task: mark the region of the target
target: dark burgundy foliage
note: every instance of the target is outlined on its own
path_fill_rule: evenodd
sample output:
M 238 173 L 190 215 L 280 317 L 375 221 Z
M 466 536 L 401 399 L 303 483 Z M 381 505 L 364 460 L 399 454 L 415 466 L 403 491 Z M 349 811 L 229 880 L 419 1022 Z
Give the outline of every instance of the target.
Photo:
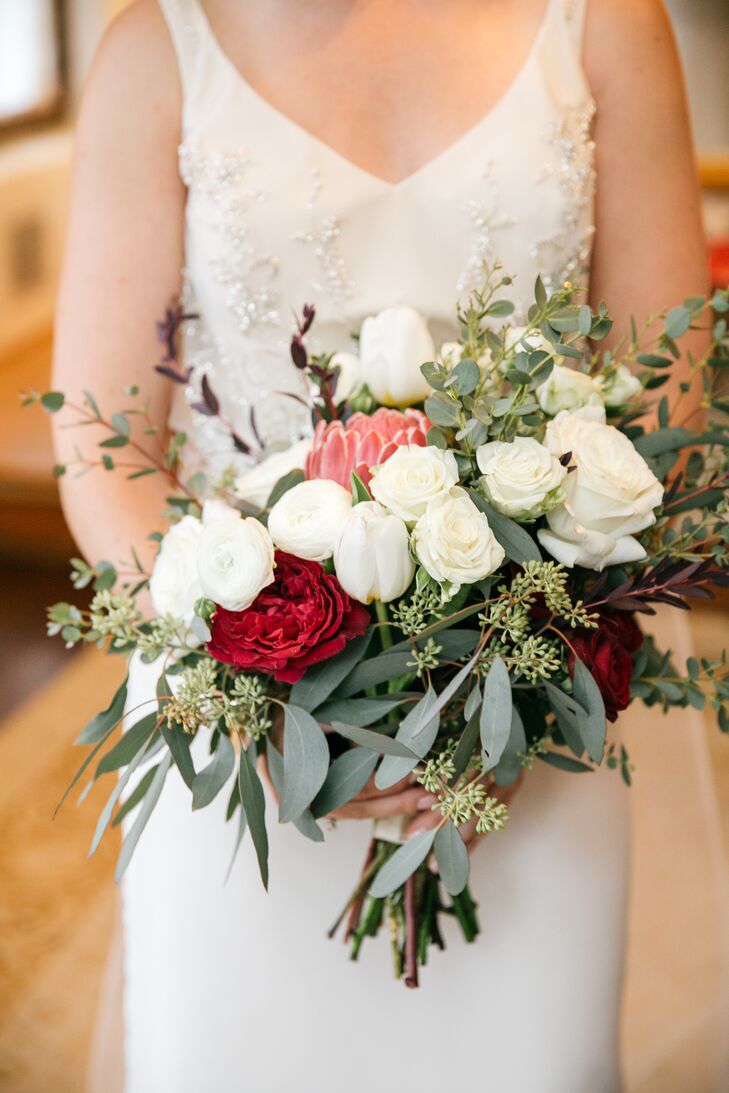
M 623 583 L 600 598 L 606 587 L 607 575 L 603 576 L 592 589 L 586 601 L 588 607 L 604 606 L 617 611 L 636 611 L 648 614 L 655 614 L 650 602 L 663 603 L 686 610 L 691 606 L 685 602 L 686 598 L 713 598 L 712 587 L 729 587 L 729 570 L 721 570 L 712 557 L 690 563 L 665 557 L 650 570 Z
M 233 612 L 217 606 L 211 622 L 211 639 L 207 647 L 212 656 L 241 670 L 269 673 L 279 682 L 296 683 L 309 666 L 331 658 L 343 649 L 348 641 L 364 633 L 371 620 L 366 607 L 348 598 L 333 574 L 328 574 L 319 563 L 298 558 L 279 550 L 276 554 L 275 581 L 261 592 L 252 605 L 244 611 Z

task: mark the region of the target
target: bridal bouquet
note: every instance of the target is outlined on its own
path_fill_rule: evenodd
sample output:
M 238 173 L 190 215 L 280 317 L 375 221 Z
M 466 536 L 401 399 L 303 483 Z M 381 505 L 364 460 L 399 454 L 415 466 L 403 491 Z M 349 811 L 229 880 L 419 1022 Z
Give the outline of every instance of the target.
M 729 292 L 688 300 L 605 352 L 599 346 L 612 327 L 607 308 L 576 303 L 570 284 L 549 296 L 539 279 L 525 326 L 512 325 L 512 305 L 499 294 L 510 281 L 497 270 L 457 313 L 459 339 L 436 348 L 421 316 L 401 306 L 364 320 L 354 353 L 310 356 L 306 342 L 315 312 L 306 307 L 291 341 L 293 364 L 309 377 L 313 434 L 283 451 L 256 453 L 227 423 L 209 379 L 204 377 L 192 412 L 221 419 L 243 459 L 215 482 L 184 473 L 185 435 L 173 434 L 162 458 L 147 449 L 144 436 L 153 431 L 137 389 L 126 391 L 127 407 L 106 417 L 90 393 L 82 405 L 69 406 L 61 392 L 33 393 L 26 400 L 102 429 L 97 458 L 78 461 L 133 478 L 158 473 L 169 480 L 168 521 L 151 574 L 136 557 L 126 574 L 108 562 L 72 561 L 74 585 L 94 588 L 88 611 L 62 602 L 49 609 L 49 630 L 70 645 L 88 642 L 160 665 L 156 700 L 126 713 L 127 731 L 113 739 L 126 712 L 126 682 L 78 738 L 91 749 L 75 779 L 111 774 L 112 790 L 97 824 L 92 851 L 110 823 L 128 822 L 116 875 L 121 878 L 173 765 L 190 790 L 192 809 L 204 808 L 225 790 L 228 820 L 237 819 L 238 841 L 249 829 L 264 885 L 269 875 L 263 767 L 279 796 L 278 817 L 317 842 L 325 838 L 319 822 L 371 784 L 385 790 L 409 778 L 433 796 L 438 825 L 405 841 L 377 824 L 361 875 L 341 917 L 355 958 L 364 939 L 388 925 L 397 975 L 414 987 L 431 943 L 442 947 L 441 914 L 454 914 L 469 942 L 480 930 L 468 886 L 469 856 L 460 831 L 469 821 L 481 833 L 499 833 L 509 816 L 497 793 L 543 762 L 571 774 L 585 774 L 604 762 L 630 782 L 630 755 L 606 730 L 633 698 L 665 707 L 713 704 L 722 731 L 729 732 L 729 683 L 724 655 L 679 667 L 638 628 L 636 616 L 664 603 L 679 608 L 726 585 L 728 401 L 717 392 L 729 359 Z M 679 338 L 708 319 L 715 345 L 705 360 L 690 359 L 673 401 L 659 393 L 680 356 Z M 170 311 L 160 329 L 166 353 L 158 369 L 176 384 L 191 381 L 175 356 L 180 311 Z M 681 416 L 698 388 L 705 423 L 688 429 Z M 150 591 L 155 616 L 146 617 L 137 600 L 143 588 Z

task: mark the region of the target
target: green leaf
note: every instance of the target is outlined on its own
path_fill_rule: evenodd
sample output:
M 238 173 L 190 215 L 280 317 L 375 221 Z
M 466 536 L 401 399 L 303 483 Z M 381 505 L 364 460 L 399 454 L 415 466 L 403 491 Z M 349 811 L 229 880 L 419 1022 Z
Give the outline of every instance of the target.
M 246 814 L 242 806 L 239 811 L 239 819 L 237 832 L 233 850 L 225 879 L 226 883 L 228 881 L 247 827 L 247 821 Z M 229 803 L 229 811 L 232 800 L 232 797 Z M 226 818 L 231 819 L 232 813 Z
M 332 722 L 332 729 L 340 735 L 363 747 L 380 754 L 396 756 L 402 758 L 413 759 L 416 763 L 419 757 L 409 748 L 383 733 L 364 728 L 348 725 L 338 722 Z
M 80 745 L 93 743 L 105 736 L 116 726 L 123 716 L 127 698 L 128 677 L 126 675 L 107 708 L 93 716 L 77 738 L 75 742 Z
M 528 561 L 541 561 L 542 557 L 538 547 L 530 535 L 519 524 L 498 512 L 474 489 L 468 489 L 469 495 L 481 512 L 486 515 L 493 534 L 504 550 L 508 559 L 522 565 Z
M 43 409 L 50 413 L 56 413 L 63 407 L 65 400 L 64 392 L 56 391 L 51 391 L 42 395 L 40 401 Z
M 592 326 L 592 315 L 590 307 L 587 305 L 583 305 L 579 308 L 578 317 L 579 334 L 587 338 L 590 334 Z
M 296 485 L 305 480 L 305 475 L 303 470 L 296 468 L 285 475 L 275 484 L 269 496 L 266 504 L 266 508 L 270 509 L 285 493 Z
M 162 791 L 163 785 L 172 762 L 172 757 L 168 752 L 158 766 L 149 788 L 145 796 L 140 810 L 122 846 L 115 871 L 115 881 L 119 883 L 129 863 L 141 835 L 149 819 Z
M 120 825 L 123 820 L 136 806 L 144 797 L 158 768 L 159 764 L 146 771 L 130 795 L 124 801 L 114 816 L 111 822 L 112 827 Z
M 129 763 L 146 744 L 153 734 L 158 719 L 156 712 L 147 715 L 127 730 L 115 746 L 103 756 L 96 769 L 95 779 L 101 775 L 119 769 Z
M 265 795 L 255 766 L 254 747 L 250 747 L 241 753 L 239 764 L 238 783 L 241 805 L 244 811 L 255 849 L 262 881 L 266 890 L 268 886 L 268 840 L 265 822 Z
M 274 788 L 280 797 L 283 786 L 284 774 L 284 762 L 283 757 L 268 735 L 266 739 L 267 759 L 269 772 Z M 301 834 L 315 842 L 324 842 L 324 834 L 316 822 L 313 814 L 310 809 L 306 809 L 292 822 Z
M 296 819 L 310 804 L 323 785 L 329 766 L 329 750 L 326 739 L 321 727 L 311 714 L 302 708 L 289 704 L 284 707 L 284 751 L 283 755 L 284 773 L 279 812 L 279 822 L 286 823 Z
M 211 762 L 195 776 L 192 786 L 192 809 L 196 810 L 207 806 L 212 802 L 229 779 L 234 769 L 235 759 L 232 744 L 226 735 L 220 734 L 217 746 Z
M 521 756 L 527 752 L 527 740 L 526 735 L 521 717 L 516 707 L 512 707 L 511 729 L 508 742 L 499 762 L 493 773 L 495 781 L 498 786 L 509 786 L 518 778 L 522 768 L 522 761 Z
M 97 402 L 89 391 L 85 390 L 83 392 L 84 399 L 94 415 L 98 419 L 102 418 Z
M 470 863 L 468 851 L 458 830 L 451 819 L 437 831 L 434 841 L 434 852 L 441 879 L 447 891 L 452 895 L 458 895 L 466 887 L 470 869 Z
M 639 354 L 635 360 L 642 365 L 653 369 L 670 367 L 674 364 L 674 360 L 670 357 L 654 354 Z
M 483 769 L 487 771 L 496 767 L 508 743 L 512 722 L 512 703 L 511 684 L 508 671 L 504 662 L 500 657 L 495 657 L 485 681 L 483 703 L 481 708 L 480 725 L 481 744 L 488 760 Z
M 669 313 L 666 320 L 664 331 L 667 337 L 674 340 L 687 332 L 690 326 L 692 316 L 688 308 L 680 306 L 672 309 Z
M 584 742 L 581 729 L 581 723 L 587 719 L 587 712 L 570 696 L 546 680 L 544 686 L 560 729 L 569 747 L 577 757 L 581 756 L 584 750 Z
M 190 736 L 180 726 L 171 726 L 164 720 L 161 725 L 161 733 L 171 753 L 182 778 L 188 788 L 192 789 L 196 774 L 190 752 Z
M 129 439 L 126 435 L 116 434 L 99 443 L 99 446 L 103 448 L 120 448 L 124 447 L 129 443 Z
M 89 857 L 93 856 L 109 823 L 115 805 L 119 799 L 134 772 L 147 751 L 149 744 L 149 737 L 140 741 L 137 750 L 123 774 L 117 781 L 99 816 L 88 854 Z
M 676 451 L 696 441 L 696 434 L 685 429 L 677 427 L 670 427 L 637 437 L 633 442 L 635 449 L 645 458 L 653 457 L 671 451 Z
M 131 430 L 129 421 L 125 414 L 121 412 L 115 412 L 111 418 L 111 426 L 120 434 L 129 437 Z
M 511 301 L 502 299 L 494 301 L 486 310 L 485 315 L 495 318 L 505 318 L 514 313 L 514 305 Z
M 344 752 L 332 762 L 323 786 L 312 803 L 311 810 L 315 817 L 325 816 L 350 801 L 364 787 L 374 770 L 378 760 L 378 754 L 361 747 L 355 747 Z
M 375 778 L 376 787 L 382 790 L 390 788 L 402 779 L 414 768 L 419 758 L 423 758 L 430 749 L 437 735 L 440 722 L 440 710 L 438 697 L 431 686 L 425 694 L 402 721 L 394 739 L 411 749 L 417 758 L 399 758 L 392 756 L 385 756 Z
M 323 703 L 342 681 L 346 679 L 366 653 L 375 629 L 371 627 L 364 635 L 349 642 L 341 653 L 334 657 L 310 668 L 301 679 L 291 688 L 290 701 L 310 713 Z
M 316 719 L 323 724 L 331 724 L 332 720 L 343 721 L 348 724 L 363 727 L 375 723 L 383 718 L 394 709 L 414 696 L 409 693 L 402 693 L 385 698 L 368 698 L 332 699 L 316 709 Z
M 372 497 L 369 490 L 365 484 L 355 471 L 352 471 L 350 476 L 351 490 L 354 505 L 359 503 L 372 501 Z
M 559 753 L 555 752 L 547 752 L 538 756 L 540 760 L 560 770 L 572 773 L 580 773 L 589 772 L 594 769 L 584 763 Z
M 377 873 L 369 889 L 370 895 L 376 898 L 382 898 L 390 894 L 402 885 L 419 867 L 426 858 L 432 847 L 436 833 L 435 829 L 420 832 L 405 842 L 384 864 Z
M 606 735 L 606 718 L 604 702 L 598 686 L 590 672 L 580 660 L 575 659 L 573 685 L 575 698 L 587 712 L 587 717 L 579 721 L 580 733 L 590 758 L 595 764 L 600 764 L 603 757 Z
M 133 480 L 137 479 L 158 473 L 156 467 L 148 467 L 131 473 L 127 476 L 127 480 Z
M 471 394 L 477 387 L 481 378 L 480 370 L 476 362 L 468 358 L 463 359 L 451 370 L 448 381 L 448 386 L 453 386 L 457 393 L 461 397 Z
M 445 393 L 437 392 L 425 399 L 424 410 L 429 420 L 435 425 L 449 427 L 457 425 L 459 420 L 459 405 Z
M 473 753 L 479 738 L 480 724 L 480 706 L 474 712 L 468 721 L 455 750 L 453 757 L 454 773 L 449 782 L 454 786 L 460 776 L 464 772 Z

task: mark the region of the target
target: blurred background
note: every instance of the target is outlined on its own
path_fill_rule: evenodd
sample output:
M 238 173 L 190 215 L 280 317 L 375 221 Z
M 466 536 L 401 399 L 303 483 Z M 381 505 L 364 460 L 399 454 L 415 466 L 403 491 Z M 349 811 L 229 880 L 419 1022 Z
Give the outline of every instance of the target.
M 92 651 L 69 653 L 44 638 L 44 606 L 68 595 L 67 560 L 74 550 L 58 504 L 47 418 L 38 409 L 20 412 L 18 391 L 48 385 L 53 329 L 53 309 L 62 250 L 69 184 L 73 121 L 86 71 L 106 25 L 125 5 L 126 0 L 0 0 L 0 694 L 0 1068 L 1 1093 L 81 1093 L 93 1041 L 95 1015 L 117 911 L 112 869 L 117 846 L 112 835 L 89 864 L 85 856 L 99 802 L 67 809 L 51 824 L 51 811 L 78 762 L 70 743 L 88 716 L 105 704 L 121 665 Z M 665 836 L 642 803 L 641 786 L 660 783 L 661 771 L 638 771 L 632 795 L 638 844 L 633 866 L 634 890 L 644 894 L 631 922 L 624 1035 L 628 1093 L 701 1093 L 713 1088 L 705 1021 L 694 1011 L 677 1022 L 661 984 L 682 976 L 698 998 L 715 971 L 712 953 L 692 948 L 686 961 L 676 960 L 676 929 L 661 899 L 662 870 L 684 869 L 690 884 L 691 862 L 680 860 L 680 838 L 670 863 L 659 852 Z M 668 0 L 686 67 L 715 284 L 729 283 L 729 0 Z M 716 788 L 721 808 L 712 831 L 720 855 L 729 847 L 729 743 L 710 725 L 705 728 L 709 761 L 699 758 L 708 794 Z M 726 640 L 727 606 L 719 604 L 694 611 L 691 628 L 698 653 L 713 654 Z

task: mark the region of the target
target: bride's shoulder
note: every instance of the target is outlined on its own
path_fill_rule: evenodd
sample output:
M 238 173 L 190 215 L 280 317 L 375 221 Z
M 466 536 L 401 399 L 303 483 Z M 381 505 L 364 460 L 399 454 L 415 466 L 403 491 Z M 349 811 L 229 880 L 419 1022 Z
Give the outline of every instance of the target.
M 637 87 L 650 85 L 653 94 L 660 95 L 662 88 L 675 81 L 680 68 L 671 22 L 663 0 L 585 0 L 587 5 L 585 35 L 585 64 L 592 87 L 598 99 L 604 94 L 611 98 L 625 94 L 632 94 Z
M 134 0 L 109 25 L 97 51 L 85 86 L 78 128 L 82 136 L 86 131 L 109 127 L 119 135 L 119 130 L 147 134 L 152 140 L 168 134 L 173 138 L 180 126 L 181 93 L 176 55 L 158 0 Z

